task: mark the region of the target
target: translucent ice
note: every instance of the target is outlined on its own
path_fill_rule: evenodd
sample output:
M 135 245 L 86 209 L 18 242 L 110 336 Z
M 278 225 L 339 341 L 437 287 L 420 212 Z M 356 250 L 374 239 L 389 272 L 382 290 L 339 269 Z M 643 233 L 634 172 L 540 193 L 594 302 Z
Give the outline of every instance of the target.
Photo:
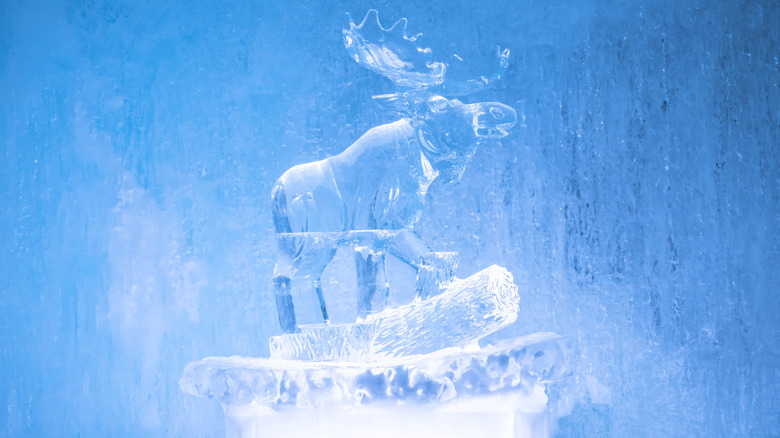
M 286 406 L 310 407 L 315 406 L 351 406 L 384 401 L 395 403 L 421 402 L 426 403 L 451 400 L 459 397 L 485 395 L 505 391 L 530 390 L 535 384 L 554 381 L 570 373 L 571 340 L 551 333 L 541 333 L 476 350 L 445 349 L 435 353 L 407 358 L 390 358 L 379 363 L 365 364 L 342 362 L 310 362 L 238 357 L 210 358 L 188 364 L 179 385 L 184 392 L 217 400 L 225 406 L 253 404 L 276 408 Z
M 494 265 L 466 279 L 455 281 L 442 294 L 426 299 L 419 299 L 407 305 L 391 308 L 369 316 L 355 324 L 326 324 L 301 327 L 298 332 L 272 337 L 269 342 L 271 354 L 273 359 L 364 361 L 375 361 L 383 358 L 425 354 L 450 347 L 467 347 L 483 337 L 515 321 L 519 310 L 519 296 L 511 274 L 503 268 Z

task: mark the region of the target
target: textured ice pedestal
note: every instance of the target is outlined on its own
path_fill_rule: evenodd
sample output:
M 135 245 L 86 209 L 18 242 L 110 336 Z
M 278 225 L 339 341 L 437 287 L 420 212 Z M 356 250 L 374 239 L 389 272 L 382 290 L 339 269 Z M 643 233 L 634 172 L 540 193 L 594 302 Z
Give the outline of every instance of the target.
M 371 363 L 336 361 L 318 362 L 234 357 L 205 359 L 188 365 L 179 384 L 184 392 L 220 401 L 225 411 L 228 437 L 301 436 L 330 437 L 386 436 L 421 437 L 441 436 L 454 437 L 544 437 L 549 435 L 544 385 L 569 374 L 570 340 L 551 333 L 540 333 L 480 348 L 467 349 L 451 348 L 428 354 L 386 359 Z

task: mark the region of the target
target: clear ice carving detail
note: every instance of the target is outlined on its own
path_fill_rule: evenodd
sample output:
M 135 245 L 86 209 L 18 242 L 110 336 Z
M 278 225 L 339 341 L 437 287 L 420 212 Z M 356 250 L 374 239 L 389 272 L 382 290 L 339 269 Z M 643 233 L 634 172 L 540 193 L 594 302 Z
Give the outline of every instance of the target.
M 417 271 L 416 298 L 424 299 L 438 294 L 451 280 L 458 258 L 452 253 L 434 253 L 413 229 L 421 215 L 427 190 L 437 177 L 447 183 L 458 181 L 478 147 L 488 140 L 506 136 L 517 120 L 516 110 L 499 102 L 466 103 L 440 95 L 452 89 L 452 95 L 469 94 L 489 86 L 500 78 L 507 66 L 508 50 L 497 51 L 498 69 L 492 76 L 448 81 L 446 64 L 432 61 L 432 51 L 418 44 L 419 35 L 408 36 L 404 18 L 387 29 L 381 27 L 376 10 L 371 10 L 360 24 L 350 23 L 343 33 L 346 49 L 357 63 L 391 79 L 399 87 L 396 94 L 374 96 L 374 101 L 402 117 L 397 121 L 372 128 L 341 153 L 323 160 L 291 167 L 277 180 L 272 193 L 272 212 L 278 239 L 279 253 L 274 273 L 274 294 L 281 328 L 286 333 L 295 333 L 302 319 L 310 323 L 327 323 L 330 319 L 322 288 L 321 274 L 340 248 L 351 248 L 354 252 L 358 284 L 357 311 L 361 318 L 384 309 L 393 290 L 386 276 L 386 256 L 393 256 Z M 299 302 L 293 302 L 293 287 L 301 288 Z

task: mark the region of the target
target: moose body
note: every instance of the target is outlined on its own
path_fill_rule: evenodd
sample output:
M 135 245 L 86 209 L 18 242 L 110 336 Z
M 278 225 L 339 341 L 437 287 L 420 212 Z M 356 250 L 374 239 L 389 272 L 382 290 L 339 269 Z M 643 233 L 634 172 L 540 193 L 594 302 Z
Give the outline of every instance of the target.
M 316 162 L 302 164 L 291 168 L 278 179 L 272 193 L 274 220 L 277 233 L 334 232 L 356 230 L 395 230 L 413 227 L 419 218 L 427 190 L 438 174 L 420 146 L 416 130 L 408 119 L 401 120 L 371 129 L 342 153 Z
M 516 119 L 514 109 L 499 103 L 479 103 L 467 105 L 438 96 L 429 96 L 417 115 L 371 129 L 340 154 L 318 161 L 292 167 L 278 179 L 272 193 L 273 217 L 277 233 L 333 233 L 366 230 L 401 230 L 403 234 L 388 245 L 387 252 L 413 267 L 419 269 L 429 248 L 412 230 L 422 214 L 426 193 L 432 182 L 441 176 L 447 182 L 457 181 L 483 138 L 503 137 Z M 335 255 L 337 248 L 332 246 L 312 248 L 308 239 L 282 241 L 274 274 L 275 297 L 283 331 L 294 331 L 297 325 L 291 294 L 292 280 L 306 280 L 318 298 L 322 320 L 329 320 L 320 282 L 322 272 Z M 380 254 L 356 250 L 356 266 L 365 286 L 359 299 L 360 312 L 370 311 L 377 292 L 376 277 L 384 272 L 384 251 Z

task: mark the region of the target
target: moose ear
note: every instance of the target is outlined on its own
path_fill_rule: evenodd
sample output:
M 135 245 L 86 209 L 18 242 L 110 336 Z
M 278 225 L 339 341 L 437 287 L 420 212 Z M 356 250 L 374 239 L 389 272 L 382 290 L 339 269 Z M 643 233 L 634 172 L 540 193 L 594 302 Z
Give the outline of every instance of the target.
M 385 110 L 402 115 L 409 115 L 413 112 L 412 103 L 406 95 L 402 93 L 393 93 L 395 94 L 376 95 L 371 98 Z

